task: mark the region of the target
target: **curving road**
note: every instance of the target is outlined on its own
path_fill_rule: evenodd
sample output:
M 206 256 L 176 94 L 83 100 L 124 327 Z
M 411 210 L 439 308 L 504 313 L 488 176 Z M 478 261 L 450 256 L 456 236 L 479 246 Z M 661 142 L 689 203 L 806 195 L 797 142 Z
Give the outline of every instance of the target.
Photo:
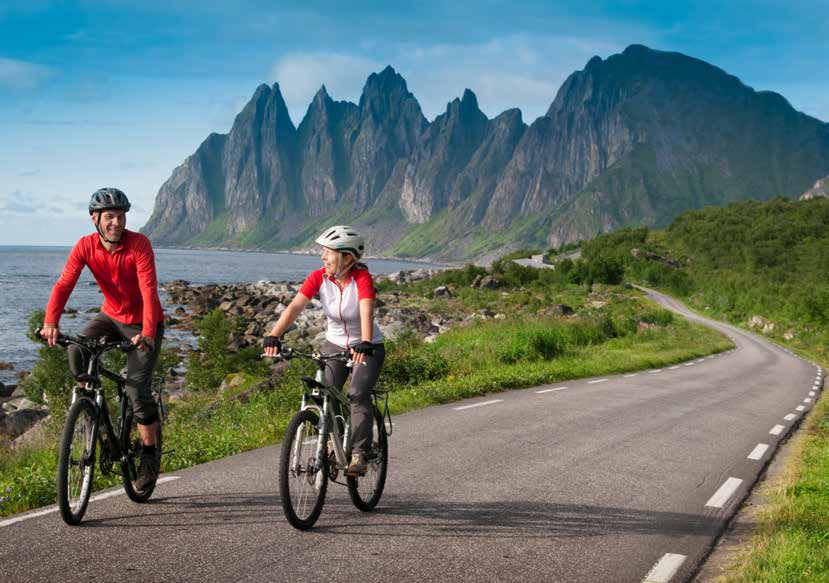
M 675 301 L 650 291 L 653 299 L 686 316 L 723 331 L 736 342 L 736 350 L 662 369 L 512 391 L 413 412 L 396 418 L 386 495 L 375 513 L 364 514 L 351 507 L 345 489 L 332 484 L 322 517 L 312 532 L 298 532 L 285 523 L 276 492 L 277 447 L 260 449 L 170 474 L 150 504 L 134 505 L 116 490 L 91 503 L 83 527 L 67 527 L 51 509 L 0 521 L 0 557 L 4 581 L 339 581 L 494 581 L 630 582 L 688 580 L 781 442 L 811 408 L 823 385 L 822 370 L 747 332 L 694 315 Z

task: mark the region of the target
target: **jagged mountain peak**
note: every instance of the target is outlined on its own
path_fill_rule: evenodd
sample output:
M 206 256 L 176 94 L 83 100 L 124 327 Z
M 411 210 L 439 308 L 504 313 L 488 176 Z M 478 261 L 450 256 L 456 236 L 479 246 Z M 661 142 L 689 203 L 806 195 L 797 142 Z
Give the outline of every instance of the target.
M 379 73 L 372 73 L 368 78 L 364 86 L 359 105 L 362 110 L 370 107 L 379 102 L 384 102 L 388 104 L 394 102 L 398 103 L 407 98 L 415 99 L 409 91 L 405 79 L 390 66 L 388 66 Z
M 327 98 L 330 99 L 330 97 L 327 91 L 325 84 L 322 84 L 320 88 L 314 96 L 313 101 L 324 100 Z
M 251 98 L 234 120 L 232 134 L 235 128 L 260 122 L 263 117 L 272 118 L 278 126 L 290 127 L 291 131 L 295 128 L 290 116 L 278 83 L 275 83 L 271 86 L 264 84 L 259 85 Z

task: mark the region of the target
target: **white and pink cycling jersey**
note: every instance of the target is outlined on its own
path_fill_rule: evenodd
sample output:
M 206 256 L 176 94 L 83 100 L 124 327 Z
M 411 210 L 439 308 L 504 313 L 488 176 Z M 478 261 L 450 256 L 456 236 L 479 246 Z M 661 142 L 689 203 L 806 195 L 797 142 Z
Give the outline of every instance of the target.
M 306 279 L 299 291 L 309 299 L 319 295 L 327 321 L 326 340 L 343 348 L 362 341 L 359 302 L 363 299 L 374 299 L 376 295 L 371 274 L 368 270 L 354 267 L 351 272 L 349 282 L 341 289 L 325 272 L 325 268 L 313 271 Z M 373 324 L 372 343 L 379 343 L 384 340 L 376 320 Z

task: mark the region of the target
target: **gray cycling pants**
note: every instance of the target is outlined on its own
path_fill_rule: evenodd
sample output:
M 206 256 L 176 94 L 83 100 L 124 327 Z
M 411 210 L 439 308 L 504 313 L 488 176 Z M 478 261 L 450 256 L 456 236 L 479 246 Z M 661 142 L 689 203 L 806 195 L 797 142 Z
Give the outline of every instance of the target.
M 152 394 L 152 373 L 159 356 L 164 330 L 164 324 L 159 322 L 153 349 L 148 351 L 134 350 L 127 354 L 127 374 L 126 391 L 129 397 L 137 424 L 150 425 L 158 419 L 157 407 Z M 117 321 L 100 312 L 82 330 L 81 335 L 93 338 L 107 337 L 109 341 L 130 340 L 142 331 L 142 324 L 128 325 Z M 70 345 L 68 349 L 69 364 L 73 377 L 87 372 L 89 354 L 78 345 Z
M 372 427 L 373 420 L 371 391 L 375 387 L 384 361 L 385 353 L 384 344 L 374 344 L 374 354 L 365 358 L 364 365 L 354 365 L 352 375 L 349 396 L 351 407 L 352 441 L 352 454 L 358 454 L 367 455 L 371 447 Z M 326 364 L 325 379 L 327 383 L 342 389 L 349 373 L 345 363 L 332 361 Z M 325 355 L 343 351 L 344 348 L 326 341 L 320 352 Z

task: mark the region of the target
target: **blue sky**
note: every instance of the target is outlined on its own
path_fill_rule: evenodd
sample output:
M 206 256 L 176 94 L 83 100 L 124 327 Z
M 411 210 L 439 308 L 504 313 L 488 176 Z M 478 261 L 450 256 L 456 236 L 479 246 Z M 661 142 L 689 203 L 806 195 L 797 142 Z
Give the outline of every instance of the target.
M 137 229 L 149 216 L 158 188 L 210 132 L 228 133 L 234 117 L 260 83 L 279 82 L 296 125 L 322 82 L 334 99 L 357 101 L 367 76 L 389 64 L 402 74 L 430 120 L 467 87 L 474 91 L 484 112 L 491 118 L 507 108 L 519 107 L 528 123 L 545 112 L 562 82 L 595 55 L 605 58 L 633 43 L 688 54 L 715 64 L 756 89 L 778 91 L 799 110 L 829 122 L 829 41 L 829 12 L 824 1 L 643 2 L 628 0 L 597 2 L 437 2 L 289 2 L 168 0 L 164 2 L 5 0 L 0 6 L 0 226 L 0 244 L 69 244 L 91 230 L 84 210 L 91 192 L 101 186 L 119 186 L 134 202 L 128 225 Z

